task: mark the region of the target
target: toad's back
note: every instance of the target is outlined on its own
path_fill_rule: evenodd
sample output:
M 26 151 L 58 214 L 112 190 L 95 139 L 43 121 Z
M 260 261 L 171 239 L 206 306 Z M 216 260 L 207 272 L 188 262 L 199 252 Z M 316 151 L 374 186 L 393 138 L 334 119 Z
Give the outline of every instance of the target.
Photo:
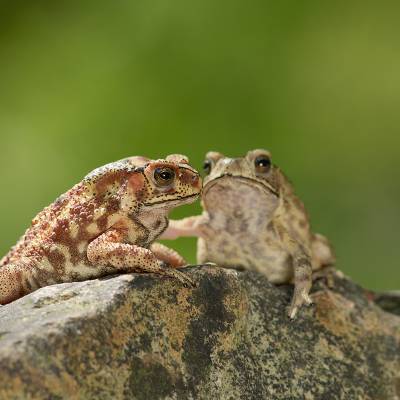
M 88 228 L 94 221 L 96 206 L 94 197 L 90 196 L 83 184 L 79 183 L 38 214 L 33 220 L 31 226 L 16 244 L 0 262 L 0 268 L 12 264 L 27 268 L 55 268 L 60 274 L 65 268 L 67 263 L 75 265 L 87 262 L 85 250 L 89 241 L 93 236 Z

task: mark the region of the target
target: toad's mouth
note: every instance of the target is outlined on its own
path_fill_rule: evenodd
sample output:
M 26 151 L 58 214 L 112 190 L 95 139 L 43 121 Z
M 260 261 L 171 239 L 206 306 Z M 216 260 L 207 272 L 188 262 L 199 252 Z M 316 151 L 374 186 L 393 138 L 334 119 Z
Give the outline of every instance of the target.
M 279 193 L 266 181 L 255 178 L 248 178 L 243 176 L 237 175 L 233 175 L 228 173 L 224 173 L 226 174 L 221 175 L 206 183 L 203 187 L 202 196 L 205 197 L 210 189 L 217 184 L 220 184 L 229 179 L 230 180 L 232 179 L 239 182 L 252 187 L 257 187 L 270 195 L 271 193 L 277 197 L 279 197 Z
M 175 196 L 174 198 L 166 199 L 161 199 L 157 201 L 151 202 L 143 203 L 143 206 L 151 208 L 153 208 L 174 207 L 175 204 L 180 205 L 189 204 L 195 201 L 200 195 L 200 193 L 190 194 L 192 195 L 182 196 Z

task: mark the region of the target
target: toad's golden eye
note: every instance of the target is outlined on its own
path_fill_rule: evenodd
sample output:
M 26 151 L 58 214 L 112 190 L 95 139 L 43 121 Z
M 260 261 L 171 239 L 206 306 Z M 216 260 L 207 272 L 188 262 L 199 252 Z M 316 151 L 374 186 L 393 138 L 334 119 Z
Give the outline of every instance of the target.
M 255 166 L 256 172 L 260 173 L 264 173 L 268 172 L 271 166 L 271 161 L 268 156 L 262 155 L 256 158 L 254 162 Z
M 154 172 L 154 178 L 157 183 L 161 186 L 167 186 L 171 184 L 174 180 L 175 176 L 175 171 L 170 168 L 156 168 Z
M 209 174 L 211 170 L 212 166 L 212 164 L 211 160 L 207 159 L 206 159 L 203 164 L 203 169 L 206 174 Z

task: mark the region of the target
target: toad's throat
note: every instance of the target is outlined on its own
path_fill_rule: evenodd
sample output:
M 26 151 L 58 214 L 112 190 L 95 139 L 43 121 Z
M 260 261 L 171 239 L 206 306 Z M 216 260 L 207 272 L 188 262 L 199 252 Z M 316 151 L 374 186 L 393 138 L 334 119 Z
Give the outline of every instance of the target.
M 258 179 L 243 177 L 245 176 L 234 175 L 226 173 L 206 183 L 203 187 L 202 196 L 204 198 L 209 190 L 216 184 L 223 182 L 224 180 L 233 179 L 238 181 L 238 183 L 243 183 L 249 186 L 255 186 L 262 190 L 267 192 L 268 194 L 272 194 L 279 198 L 279 193 L 267 182 Z

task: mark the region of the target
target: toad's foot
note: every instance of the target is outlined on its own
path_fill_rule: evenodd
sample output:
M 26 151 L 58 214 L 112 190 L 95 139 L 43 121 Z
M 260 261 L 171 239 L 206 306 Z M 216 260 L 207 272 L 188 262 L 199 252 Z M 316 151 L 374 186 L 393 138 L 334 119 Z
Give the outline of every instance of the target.
M 308 290 L 304 290 L 298 291 L 295 290 L 294 296 L 293 297 L 292 302 L 289 308 L 288 315 L 290 319 L 294 319 L 296 315 L 299 308 L 304 305 L 311 305 L 312 301 L 308 293 Z
M 170 277 L 176 279 L 186 287 L 195 287 L 197 286 L 195 282 L 185 273 L 169 266 L 167 263 L 163 262 L 160 270 L 158 271 L 153 271 L 156 273 Z
M 205 262 L 207 263 L 195 264 L 188 264 L 183 267 L 206 267 L 208 266 L 215 267 L 219 266 L 215 263 L 211 262 Z
M 185 273 L 174 268 L 172 268 L 166 264 L 165 265 L 165 271 L 168 271 L 168 273 L 162 273 L 165 275 L 176 278 L 177 279 L 186 287 L 197 287 L 197 284 Z M 197 267 L 216 266 L 218 266 L 214 263 L 208 262 L 210 263 L 196 264 L 187 264 L 179 268 Z

